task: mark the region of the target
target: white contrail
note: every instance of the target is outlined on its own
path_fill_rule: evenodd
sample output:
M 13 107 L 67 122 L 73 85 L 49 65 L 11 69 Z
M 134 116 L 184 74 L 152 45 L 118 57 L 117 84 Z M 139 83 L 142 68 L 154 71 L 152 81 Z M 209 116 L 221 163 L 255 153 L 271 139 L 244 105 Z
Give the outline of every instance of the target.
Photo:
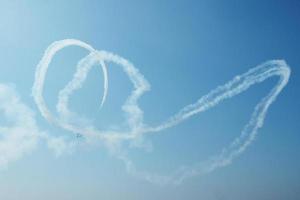
M 142 124 L 143 112 L 137 104 L 137 101 L 144 92 L 150 89 L 150 85 L 132 64 L 123 58 L 108 52 L 102 51 L 97 51 L 87 44 L 77 40 L 68 39 L 66 40 L 58 41 L 51 44 L 47 49 L 43 57 L 37 67 L 35 75 L 35 81 L 32 90 L 32 94 L 37 105 L 42 114 L 48 121 L 53 123 L 76 134 L 81 134 L 87 136 L 92 136 L 110 140 L 115 139 L 131 139 L 136 137 L 136 135 L 140 133 L 142 129 Z M 133 131 L 122 133 L 111 131 L 98 131 L 91 126 L 85 126 L 69 123 L 76 117 L 76 122 L 80 121 L 78 116 L 68 109 L 68 101 L 70 96 L 73 92 L 81 87 L 87 76 L 87 74 L 93 65 L 100 63 L 104 69 L 106 69 L 104 62 L 114 62 L 122 66 L 124 71 L 125 71 L 134 85 L 134 90 L 121 109 L 128 113 L 128 123 Z M 79 61 L 77 65 L 77 70 L 74 74 L 73 78 L 59 93 L 57 106 L 56 106 L 59 116 L 55 117 L 48 109 L 42 94 L 47 70 L 55 53 L 64 48 L 73 45 L 79 46 L 89 50 L 91 53 Z M 107 92 L 107 71 L 103 70 L 105 82 L 103 99 L 105 99 Z
M 103 105 L 106 100 L 108 89 L 108 75 L 107 68 L 103 60 L 102 61 L 101 59 L 100 64 L 102 68 L 104 80 L 104 89 L 103 96 L 100 107 L 101 109 Z
M 97 138 L 103 140 L 113 154 L 124 162 L 128 172 L 138 177 L 141 177 L 149 181 L 164 184 L 170 183 L 177 184 L 189 177 L 208 173 L 220 167 L 228 165 L 250 145 L 256 136 L 258 129 L 262 127 L 268 108 L 275 100 L 278 95 L 287 84 L 291 73 L 288 65 L 282 60 L 271 60 L 251 69 L 247 72 L 236 77 L 227 83 L 218 87 L 199 99 L 196 103 L 188 105 L 166 121 L 157 126 L 152 126 L 148 125 L 143 122 L 143 111 L 138 104 L 138 100 L 146 91 L 150 89 L 150 85 L 147 81 L 131 63 L 124 58 L 109 52 L 95 50 L 89 45 L 78 40 L 67 39 L 55 42 L 49 46 L 37 67 L 32 93 L 36 103 L 43 116 L 49 121 L 76 134 L 80 134 L 90 139 Z M 230 145 L 222 150 L 220 154 L 212 157 L 206 161 L 198 163 L 193 166 L 180 168 L 172 174 L 168 175 L 159 175 L 147 172 L 142 172 L 137 170 L 134 164 L 127 155 L 126 150 L 122 148 L 122 141 L 126 140 L 135 141 L 142 138 L 145 134 L 161 132 L 163 130 L 177 125 L 183 121 L 195 115 L 205 111 L 215 106 L 225 100 L 233 97 L 245 91 L 254 84 L 260 83 L 273 76 L 279 76 L 280 78 L 278 82 L 267 96 L 264 97 L 256 106 L 249 121 L 244 128 L 240 136 L 235 139 Z M 91 124 L 77 123 L 84 121 L 79 117 L 68 109 L 68 103 L 69 97 L 73 92 L 81 87 L 87 76 L 87 74 L 93 65 L 100 64 L 102 67 L 104 75 L 104 92 L 101 107 L 106 98 L 108 89 L 107 85 L 108 81 L 105 62 L 112 62 L 121 66 L 133 84 L 134 89 L 122 107 L 123 111 L 127 112 L 127 122 L 129 127 L 129 131 L 96 130 Z M 76 45 L 88 49 L 91 53 L 78 62 L 77 69 L 72 80 L 59 93 L 57 108 L 58 116 L 53 115 L 49 110 L 46 105 L 42 95 L 45 78 L 49 65 L 56 52 L 70 45 Z
M 44 100 L 42 97 L 42 93 L 38 93 L 41 92 L 44 86 L 44 82 L 47 71 L 47 67 L 38 66 L 36 71 L 35 74 L 35 79 L 36 81 L 32 89 L 36 103 L 38 104 L 41 112 L 43 116 L 53 123 L 58 123 L 56 119 L 52 117 L 50 112 L 47 108 Z M 91 46 L 78 40 L 68 39 L 63 42 L 55 42 L 51 45 L 49 47 L 46 51 L 44 55 L 44 56 L 40 62 L 40 65 L 47 66 L 49 65 L 53 57 L 58 51 L 67 46 L 69 46 L 73 45 L 81 47 L 91 52 L 95 51 Z M 103 70 L 104 78 L 104 95 L 101 102 L 101 106 L 102 106 L 106 98 L 107 90 L 108 89 L 107 70 L 105 64 L 101 61 L 101 66 Z M 72 87 L 76 88 L 81 86 L 75 83 L 72 83 L 67 86 L 65 90 L 61 91 L 62 94 L 60 94 L 61 98 L 66 98 L 65 101 L 68 101 L 68 93 L 73 90 Z M 87 77 L 81 77 L 87 74 L 83 72 L 84 73 L 78 73 L 74 75 L 74 79 L 78 79 L 79 83 L 80 79 L 84 79 Z M 61 106 L 63 105 L 59 105 L 57 106 Z M 90 64 L 89 67 L 91 66 Z

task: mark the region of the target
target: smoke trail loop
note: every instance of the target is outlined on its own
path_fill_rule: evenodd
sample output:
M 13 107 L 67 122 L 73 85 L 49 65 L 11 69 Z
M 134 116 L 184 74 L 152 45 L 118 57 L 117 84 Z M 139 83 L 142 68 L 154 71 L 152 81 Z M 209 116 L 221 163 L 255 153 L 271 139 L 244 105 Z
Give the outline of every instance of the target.
M 143 111 L 138 104 L 138 100 L 146 91 L 150 90 L 150 85 L 144 77 L 133 64 L 124 58 L 110 52 L 94 50 L 91 46 L 80 41 L 67 39 L 55 42 L 49 46 L 37 67 L 32 92 L 35 101 L 43 117 L 47 120 L 62 128 L 90 139 L 100 139 L 107 145 L 109 149 L 116 157 L 124 162 L 127 171 L 135 176 L 144 178 L 146 180 L 160 184 L 165 184 L 169 183 L 178 184 L 189 177 L 210 173 L 218 168 L 229 165 L 235 158 L 242 154 L 253 141 L 258 133 L 258 129 L 262 127 L 268 110 L 271 105 L 288 82 L 291 72 L 289 67 L 284 60 L 271 60 L 261 64 L 251 69 L 245 73 L 237 76 L 223 85 L 219 86 L 202 97 L 196 102 L 185 107 L 162 123 L 155 126 L 144 123 L 143 118 Z M 248 123 L 244 127 L 240 135 L 226 147 L 217 155 L 211 157 L 205 161 L 196 163 L 192 166 L 180 168 L 173 173 L 168 175 L 160 175 L 152 173 L 138 171 L 122 145 L 122 141 L 136 141 L 141 139 L 147 134 L 154 133 L 158 133 L 166 129 L 177 125 L 195 115 L 204 112 L 225 100 L 233 97 L 247 90 L 252 86 L 260 83 L 274 76 L 279 76 L 279 80 L 270 92 L 256 105 Z M 93 65 L 100 64 L 104 75 L 104 93 L 101 103 L 101 107 L 106 99 L 108 88 L 108 83 L 107 68 L 105 64 L 110 62 L 121 66 L 134 86 L 133 90 L 122 107 L 123 111 L 127 114 L 127 121 L 130 131 L 99 130 L 91 125 L 77 124 L 83 120 L 77 115 L 68 109 L 68 101 L 70 96 L 73 92 L 81 87 L 87 76 L 87 74 Z M 78 62 L 76 71 L 72 79 L 59 93 L 57 107 L 57 111 L 60 117 L 56 117 L 48 109 L 42 96 L 46 73 L 50 63 L 56 52 L 70 45 L 77 45 L 90 51 L 90 54 L 85 57 Z

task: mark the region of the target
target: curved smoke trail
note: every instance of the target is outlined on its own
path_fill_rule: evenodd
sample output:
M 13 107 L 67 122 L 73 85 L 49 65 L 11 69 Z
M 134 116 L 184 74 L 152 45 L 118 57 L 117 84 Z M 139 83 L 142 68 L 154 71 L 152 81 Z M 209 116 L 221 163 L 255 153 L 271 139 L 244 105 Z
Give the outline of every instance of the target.
M 63 42 L 56 42 L 52 43 L 46 51 L 39 65 L 44 65 L 42 66 L 38 66 L 35 75 L 35 82 L 32 91 L 36 102 L 39 106 L 42 115 L 50 121 L 54 123 L 58 123 L 58 120 L 53 117 L 47 107 L 41 93 L 39 92 L 43 90 L 45 77 L 48 68 L 42 67 L 46 65 L 48 66 L 56 53 L 64 48 L 68 46 L 78 46 L 87 50 L 91 52 L 95 51 L 91 46 L 85 43 L 78 40 L 67 39 Z M 64 99 L 67 103 L 69 94 L 72 88 L 81 87 L 75 82 L 80 82 L 80 79 L 85 79 L 84 75 L 87 75 L 83 71 L 79 71 L 78 73 L 73 76 L 75 80 L 67 85 L 65 89 L 61 91 L 59 97 Z M 108 83 L 107 70 L 105 64 L 102 62 L 100 62 L 103 71 L 104 81 L 104 93 L 103 97 L 101 101 L 101 107 L 105 101 L 107 93 L 108 87 Z M 58 109 L 62 114 L 66 114 L 68 110 L 64 110 L 63 105 L 58 105 Z M 83 64 L 86 60 L 81 60 L 78 67 Z
M 55 42 L 48 47 L 36 70 L 35 79 L 32 91 L 35 101 L 42 115 L 49 121 L 59 126 L 76 134 L 80 134 L 88 138 L 95 138 L 103 140 L 109 147 L 116 157 L 120 159 L 124 162 L 128 172 L 138 177 L 141 177 L 149 181 L 161 184 L 172 183 L 176 184 L 181 182 L 185 179 L 192 176 L 204 174 L 211 172 L 218 168 L 228 165 L 250 145 L 256 136 L 258 129 L 262 127 L 269 107 L 275 100 L 278 95 L 287 84 L 291 73 L 289 66 L 282 60 L 271 60 L 251 69 L 247 72 L 236 77 L 227 83 L 218 87 L 199 99 L 196 103 L 188 105 L 166 121 L 157 126 L 146 125 L 143 121 L 143 112 L 138 105 L 138 100 L 146 91 L 150 89 L 150 85 L 140 72 L 126 59 L 109 52 L 95 50 L 89 45 L 78 40 L 67 39 Z M 118 144 L 125 140 L 135 140 L 149 133 L 157 133 L 163 130 L 177 125 L 183 121 L 195 115 L 205 111 L 215 106 L 225 100 L 233 97 L 245 91 L 254 84 L 260 83 L 273 76 L 279 76 L 280 78 L 278 82 L 266 97 L 264 97 L 256 106 L 249 121 L 245 126 L 240 135 L 227 147 L 222 150 L 220 154 L 212 157 L 208 160 L 204 162 L 198 163 L 190 167 L 180 168 L 172 174 L 164 176 L 151 173 L 138 171 L 133 163 L 127 155 L 125 150 L 121 148 Z M 123 111 L 127 112 L 127 122 L 130 130 L 125 132 L 108 130 L 98 130 L 91 126 L 84 126 L 75 124 L 72 119 L 76 118 L 77 122 L 81 120 L 79 116 L 72 112 L 68 108 L 68 101 L 70 96 L 73 92 L 81 87 L 87 76 L 87 74 L 93 65 L 97 64 L 101 64 L 104 74 L 104 93 L 101 105 L 102 106 L 107 95 L 107 71 L 105 63 L 112 62 L 121 66 L 134 86 L 134 89 L 122 107 Z M 53 115 L 47 107 L 43 98 L 43 88 L 46 74 L 50 63 L 56 52 L 70 45 L 76 45 L 85 48 L 91 53 L 77 63 L 77 70 L 74 75 L 72 80 L 59 92 L 57 107 L 58 116 Z

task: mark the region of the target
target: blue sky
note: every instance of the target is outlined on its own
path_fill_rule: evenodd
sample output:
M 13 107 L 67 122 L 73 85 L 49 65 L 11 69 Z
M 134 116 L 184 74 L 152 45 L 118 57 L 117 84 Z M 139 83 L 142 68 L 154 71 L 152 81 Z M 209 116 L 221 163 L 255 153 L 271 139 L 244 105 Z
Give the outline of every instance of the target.
M 45 50 L 53 41 L 69 38 L 79 39 L 99 50 L 106 50 L 117 54 L 131 61 L 151 84 L 151 91 L 144 94 L 139 103 L 144 112 L 144 121 L 150 124 L 159 124 L 185 106 L 195 101 L 213 89 L 263 62 L 273 59 L 285 59 L 292 71 L 289 83 L 270 107 L 264 124 L 255 140 L 247 150 L 230 165 L 208 174 L 187 179 L 178 186 L 170 185 L 160 186 L 135 177 L 127 173 L 123 163 L 107 152 L 106 148 L 99 143 L 88 145 L 83 145 L 72 153 L 65 153 L 58 157 L 48 148 L 45 141 L 41 140 L 33 151 L 8 164 L 0 172 L 0 198 L 9 200 L 26 199 L 55 199 L 62 200 L 97 199 L 124 200 L 157 199 L 191 199 L 221 200 L 232 199 L 297 199 L 300 195 L 300 137 L 298 133 L 299 128 L 299 64 L 300 4 L 297 0 L 283 1 L 191 1 L 126 1 L 109 0 L 105 1 L 52 1 L 47 3 L 39 1 L 2 1 L 0 8 L 0 83 L 13 85 L 23 103 L 33 111 L 38 129 L 54 137 L 68 137 L 70 141 L 80 142 L 84 139 L 77 138 L 69 132 L 47 122 L 41 115 L 31 95 L 35 69 Z M 252 87 L 242 94 L 223 102 L 212 109 L 194 117 L 177 126 L 147 138 L 153 145 L 152 153 L 138 148 L 132 148 L 129 153 L 131 158 L 139 169 L 165 174 L 183 165 L 190 165 L 216 154 L 238 136 L 249 119 L 254 107 L 270 90 L 275 84 L 278 78 L 274 77 Z M 103 91 L 103 77 L 99 68 L 92 68 L 81 90 L 75 92 L 70 101 L 70 109 L 91 120 L 96 128 L 114 128 L 124 122 L 125 115 L 120 108 L 132 90 L 132 86 L 123 70 L 117 64 L 108 64 L 109 92 L 103 108 L 99 110 L 99 105 Z M 85 56 L 86 52 L 76 46 L 60 51 L 52 62 L 47 74 L 44 95 L 48 106 L 54 113 L 58 93 L 71 79 L 79 59 Z M 3 115 L 1 124 L 11 124 Z

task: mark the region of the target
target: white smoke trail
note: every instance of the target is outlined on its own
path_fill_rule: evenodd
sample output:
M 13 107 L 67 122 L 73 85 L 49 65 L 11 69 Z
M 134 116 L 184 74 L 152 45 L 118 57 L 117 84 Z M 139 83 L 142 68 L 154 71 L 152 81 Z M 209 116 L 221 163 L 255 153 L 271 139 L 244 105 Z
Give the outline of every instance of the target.
M 127 171 L 134 175 L 159 184 L 164 184 L 171 183 L 176 184 L 180 183 L 185 179 L 192 176 L 204 174 L 211 172 L 218 168 L 228 165 L 238 156 L 243 153 L 256 137 L 258 129 L 262 127 L 268 108 L 275 100 L 278 95 L 287 84 L 291 73 L 288 65 L 282 60 L 271 60 L 251 69 L 247 72 L 236 77 L 227 83 L 218 87 L 199 99 L 196 103 L 188 105 L 166 121 L 157 126 L 152 126 L 148 125 L 143 122 L 143 112 L 138 105 L 138 100 L 146 91 L 150 89 L 150 85 L 147 81 L 131 63 L 124 58 L 106 51 L 99 51 L 95 50 L 89 45 L 81 41 L 68 39 L 55 42 L 49 46 L 37 67 L 32 93 L 36 103 L 43 116 L 49 121 L 76 134 L 80 134 L 90 139 L 97 138 L 103 140 L 116 157 L 122 160 L 125 164 Z M 223 149 L 219 155 L 212 157 L 208 160 L 194 165 L 190 167 L 181 168 L 169 175 L 159 175 L 147 172 L 142 172 L 138 171 L 133 163 L 127 155 L 126 151 L 121 146 L 123 140 L 134 141 L 141 138 L 148 133 L 157 133 L 168 128 L 175 126 L 193 116 L 209 109 L 222 102 L 223 100 L 231 98 L 245 91 L 254 84 L 260 83 L 273 76 L 279 76 L 280 78 L 278 82 L 267 96 L 264 97 L 256 106 L 249 121 L 242 131 L 241 135 L 234 140 L 229 146 Z M 107 73 L 105 62 L 112 62 L 121 66 L 134 86 L 134 89 L 126 101 L 122 108 L 127 114 L 127 120 L 130 131 L 124 131 L 98 130 L 91 125 L 78 124 L 73 122 L 81 121 L 80 117 L 68 109 L 68 101 L 70 96 L 73 92 L 81 87 L 86 78 L 87 74 L 93 65 L 97 64 L 101 64 L 104 74 L 104 93 L 101 105 L 102 106 L 107 95 Z M 56 52 L 70 45 L 76 45 L 84 48 L 90 51 L 89 55 L 78 62 L 77 69 L 73 78 L 59 94 L 57 107 L 58 117 L 52 114 L 47 107 L 42 95 L 45 78 L 49 65 Z
M 54 123 L 58 123 L 56 119 L 52 117 L 50 112 L 47 108 L 44 100 L 41 93 L 38 92 L 43 90 L 44 85 L 44 81 L 47 70 L 47 68 L 43 67 L 37 67 L 37 69 L 35 75 L 35 79 L 36 81 L 32 89 L 36 103 L 40 106 L 38 107 L 43 109 L 39 110 L 41 111 L 42 115 L 50 121 Z M 44 65 L 49 65 L 53 57 L 58 51 L 67 46 L 69 46 L 73 45 L 81 47 L 91 52 L 92 52 L 96 51 L 89 45 L 80 41 L 71 39 L 66 39 L 63 43 L 59 42 L 54 42 L 46 51 L 43 58 L 43 59 L 39 62 Z M 107 74 L 106 65 L 105 67 L 104 63 L 100 63 L 102 67 L 104 76 L 104 95 L 101 102 L 101 107 L 104 102 L 105 101 L 108 87 Z M 73 89 L 71 88 L 73 87 L 77 87 L 79 86 L 74 83 L 69 86 L 63 91 L 61 91 L 61 96 L 63 96 L 66 98 L 65 101 L 68 101 L 68 91 Z M 80 79 L 85 79 L 85 77 L 82 77 L 80 72 L 78 75 L 73 77 L 79 80 L 77 81 L 80 81 Z M 65 114 L 63 108 L 62 108 L 61 112 Z M 64 106 L 62 105 L 57 105 L 60 106 Z

